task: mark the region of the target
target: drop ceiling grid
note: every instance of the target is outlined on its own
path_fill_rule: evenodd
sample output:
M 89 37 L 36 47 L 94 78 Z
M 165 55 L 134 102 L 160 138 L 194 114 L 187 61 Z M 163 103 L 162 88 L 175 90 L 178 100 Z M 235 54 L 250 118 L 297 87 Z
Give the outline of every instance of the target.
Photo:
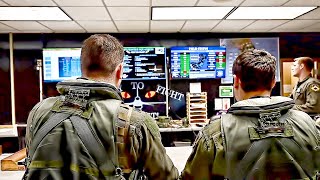
M 81 25 L 87 32 L 103 32 L 114 33 L 118 32 L 112 21 L 77 21 L 77 23 Z
M 216 20 L 161 21 L 155 22 L 151 20 L 151 7 L 154 6 L 236 6 L 301 6 L 309 6 L 313 5 L 320 6 L 320 0 L 234 0 L 232 1 L 210 0 L 131 0 L 77 0 L 0 0 L 0 6 L 7 6 L 7 4 L 14 6 L 58 6 L 71 17 L 74 21 L 69 22 L 61 21 L 55 21 L 51 23 L 47 23 L 47 21 L 40 21 L 40 25 L 36 22 L 32 22 L 30 27 L 24 27 L 29 24 L 23 23 L 20 25 L 16 24 L 17 30 L 24 31 L 30 31 L 34 29 L 39 25 L 39 32 L 47 30 L 47 26 L 55 32 L 71 31 L 72 26 L 76 32 L 80 31 L 94 32 L 98 31 L 117 32 L 117 26 L 120 25 L 119 32 L 146 32 L 211 32 L 219 31 L 223 30 L 233 32 L 241 31 L 246 32 L 267 30 L 267 29 L 288 31 L 307 29 L 313 29 L 320 30 L 315 22 L 309 21 L 305 24 L 301 21 L 297 21 L 293 20 L 297 27 L 290 25 L 291 21 L 283 20 L 264 20 L 259 20 L 255 22 L 248 20 L 237 20 L 230 24 L 224 20 L 213 29 L 212 28 L 217 24 Z M 301 16 L 295 20 L 320 20 L 320 8 Z M 0 25 L 0 32 L 13 30 L 10 26 Z M 62 24 L 67 24 L 64 31 Z M 105 7 L 103 3 L 107 4 Z M 106 12 L 109 11 L 110 15 Z M 248 23 L 243 23 L 247 21 Z
M 0 1 L 0 6 L 7 6 L 9 5 L 1 0 Z
M 149 32 L 149 21 L 147 20 L 145 21 L 114 21 L 116 25 L 117 26 L 120 33 L 133 32 Z
M 241 4 L 244 0 L 229 0 L 225 1 L 219 0 L 200 0 L 197 4 L 197 6 L 237 6 Z
M 171 0 L 152 0 L 152 6 L 195 6 L 195 5 L 197 1 L 198 0 L 173 0 L 175 1 Z
M 216 31 L 220 32 L 224 30 L 232 32 L 240 32 L 240 30 L 244 28 L 254 22 L 254 20 L 224 20 L 220 22 L 215 28 L 210 31 L 212 32 L 216 32 Z
M 297 19 L 320 19 L 320 9 L 319 7 L 309 12 L 308 13 L 298 17 Z
M 283 5 L 286 6 L 320 6 L 320 1 L 318 0 L 293 0 L 289 1 L 285 4 Z
M 302 29 L 302 30 L 307 31 L 319 32 L 320 28 L 320 22 L 318 23 L 316 23 L 312 25 Z
M 11 6 L 58 6 L 51 0 L 1 0 L 4 2 L 10 5 Z
M 147 7 L 145 6 L 150 7 L 149 0 L 103 0 L 108 7 L 118 6 L 119 7 L 128 7 L 126 6 L 132 7 L 134 6 Z
M 35 21 L 1 21 L 1 23 L 14 28 L 20 31 L 37 31 L 42 32 L 46 31 L 47 32 L 51 30 Z
M 14 28 L 2 23 L 1 21 L 0 23 L 0 31 L 4 32 L 9 31 L 17 30 L 18 29 L 14 29 Z
M 243 6 L 280 6 L 287 2 L 289 0 L 246 0 L 240 5 Z
M 151 28 L 150 32 L 160 32 L 158 33 L 165 32 L 178 32 L 182 27 L 185 22 L 186 21 L 151 21 Z
M 65 13 L 69 15 L 72 19 L 77 21 L 80 20 L 95 20 L 93 21 L 100 20 L 111 20 L 111 19 L 105 8 L 106 7 L 61 7 Z
M 272 32 L 279 32 L 283 31 L 284 32 L 292 31 L 293 32 L 298 31 L 313 25 L 319 23 L 320 21 L 320 20 L 292 20 L 285 23 L 269 31 Z
M 180 32 L 208 32 L 216 25 L 221 21 L 219 20 L 188 20 L 183 27 Z
M 150 8 L 148 7 L 107 7 L 109 12 L 110 12 L 111 17 L 114 21 L 121 20 L 131 20 L 135 21 L 144 20 L 150 20 L 150 12 L 149 14 Z
M 61 7 L 69 6 L 70 7 L 78 7 L 80 6 L 91 7 L 89 6 L 94 7 L 102 7 L 104 6 L 102 2 L 102 0 L 53 0 L 55 3 Z
M 264 30 L 266 32 L 283 24 L 290 21 L 291 20 L 257 20 L 243 29 L 241 30 L 244 31 L 254 31 L 256 30 L 260 32 Z
M 55 32 L 85 32 L 85 29 L 84 29 L 75 22 L 73 21 L 39 21 L 39 23 L 40 23 L 47 27 L 51 29 Z

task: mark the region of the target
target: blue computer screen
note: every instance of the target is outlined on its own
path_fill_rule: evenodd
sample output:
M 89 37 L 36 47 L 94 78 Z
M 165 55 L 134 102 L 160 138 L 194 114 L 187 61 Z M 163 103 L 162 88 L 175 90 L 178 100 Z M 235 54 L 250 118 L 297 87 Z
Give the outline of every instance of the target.
M 47 49 L 43 49 L 43 66 L 44 82 L 57 82 L 68 79 L 76 78 L 81 76 L 81 69 L 80 60 L 81 48 L 45 48 Z
M 183 78 L 188 79 L 214 78 L 224 78 L 226 70 L 226 48 L 217 46 L 212 46 L 202 47 L 204 46 L 196 47 L 182 47 L 177 46 L 177 47 L 170 47 L 171 53 L 171 75 L 172 79 L 179 79 Z

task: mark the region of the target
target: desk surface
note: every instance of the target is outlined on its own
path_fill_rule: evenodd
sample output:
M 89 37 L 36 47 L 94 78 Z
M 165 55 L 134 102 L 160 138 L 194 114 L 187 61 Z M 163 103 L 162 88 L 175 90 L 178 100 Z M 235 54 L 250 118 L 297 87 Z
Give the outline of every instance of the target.
M 175 166 L 178 168 L 179 172 L 181 172 L 182 171 L 189 156 L 191 154 L 192 148 L 191 146 L 183 146 L 181 147 L 165 147 L 167 153 L 172 160 Z M 24 173 L 24 171 L 1 171 L 0 169 L 0 180 L 18 180 L 22 179 L 22 177 Z M 12 154 L 3 154 L 0 156 L 0 160 L 10 155 Z

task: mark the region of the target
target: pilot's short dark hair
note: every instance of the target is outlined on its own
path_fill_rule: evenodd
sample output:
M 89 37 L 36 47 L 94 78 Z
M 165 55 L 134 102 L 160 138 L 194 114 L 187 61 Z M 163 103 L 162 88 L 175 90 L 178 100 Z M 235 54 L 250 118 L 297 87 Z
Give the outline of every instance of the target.
M 276 65 L 276 58 L 268 52 L 264 50 L 252 49 L 254 50 L 249 50 L 242 53 L 238 56 L 234 62 L 233 67 L 233 74 L 240 78 L 241 82 L 241 86 L 244 91 L 247 92 L 259 90 L 272 90 L 272 83 L 275 79 Z
M 83 42 L 81 53 L 81 68 L 83 73 L 90 76 L 90 73 L 110 75 L 115 69 L 123 60 L 124 56 L 124 50 L 122 45 L 119 40 L 112 36 L 107 34 L 96 34 L 92 35 Z

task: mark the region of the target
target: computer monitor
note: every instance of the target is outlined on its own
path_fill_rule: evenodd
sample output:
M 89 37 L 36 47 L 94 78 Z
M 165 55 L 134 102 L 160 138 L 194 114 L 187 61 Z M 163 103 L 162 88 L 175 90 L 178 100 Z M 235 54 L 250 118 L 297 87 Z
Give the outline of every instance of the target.
M 124 47 L 125 56 L 124 57 L 124 63 L 123 80 L 145 80 L 166 79 L 166 75 L 165 71 L 166 65 L 166 51 L 164 47 Z
M 171 58 L 170 56 L 171 64 L 171 79 L 189 79 L 218 78 L 225 78 L 226 58 L 226 51 L 225 47 L 213 46 L 201 46 L 197 47 L 185 46 L 170 47 L 171 53 Z
M 81 76 L 81 69 L 80 60 L 81 48 L 46 48 L 44 49 L 43 50 L 43 66 L 44 82 L 57 82 L 68 79 L 73 79 Z

